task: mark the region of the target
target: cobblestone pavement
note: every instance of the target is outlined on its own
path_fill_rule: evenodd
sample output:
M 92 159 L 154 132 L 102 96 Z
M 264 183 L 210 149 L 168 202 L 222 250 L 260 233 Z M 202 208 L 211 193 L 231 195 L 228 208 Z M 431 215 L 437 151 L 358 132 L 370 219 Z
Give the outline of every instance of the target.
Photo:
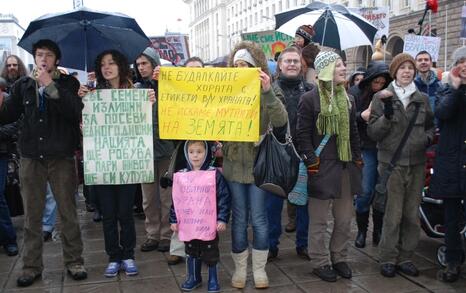
M 81 198 L 78 210 L 84 244 L 84 257 L 89 277 L 83 281 L 74 281 L 66 273 L 63 268 L 60 239 L 45 243 L 44 248 L 44 261 L 45 269 L 41 280 L 37 281 L 30 287 L 23 289 L 16 287 L 16 278 L 22 266 L 21 257 L 7 257 L 4 253 L 0 253 L 0 292 L 52 292 L 56 293 L 93 292 L 135 292 L 139 293 L 150 292 L 180 292 L 180 285 L 185 277 L 185 265 L 168 266 L 166 262 L 167 254 L 158 251 L 141 253 L 138 246 L 144 241 L 144 221 L 136 217 L 137 241 L 136 259 L 140 274 L 132 277 L 121 274 L 115 278 L 105 278 L 102 273 L 107 264 L 107 257 L 104 250 L 104 242 L 101 224 L 92 222 L 92 213 L 85 212 Z M 417 278 L 399 275 L 392 279 L 385 278 L 380 275 L 376 255 L 377 249 L 372 247 L 369 236 L 366 249 L 356 249 L 351 241 L 348 261 L 353 270 L 353 276 L 351 280 L 339 279 L 335 284 L 322 281 L 313 275 L 308 262 L 301 259 L 296 255 L 294 244 L 294 233 L 283 233 L 278 258 L 268 263 L 266 268 L 270 282 L 270 288 L 260 292 L 284 292 L 288 293 L 301 292 L 394 292 L 466 292 L 466 272 L 458 282 L 451 284 L 443 283 L 436 278 L 440 267 L 436 262 L 436 249 L 441 244 L 441 240 L 430 239 L 422 232 L 421 240 L 417 249 L 414 261 L 422 273 Z M 223 292 L 242 291 L 230 287 L 230 280 L 234 267 L 230 254 L 231 240 L 229 230 L 220 236 L 221 261 L 219 265 L 219 279 Z M 18 242 L 22 248 L 22 217 L 15 217 L 14 223 L 18 233 Z M 254 288 L 249 264 L 248 283 L 243 292 L 259 291 Z M 206 283 L 192 292 L 206 292 Z M 206 267 L 203 268 L 204 280 L 207 280 Z M 353 229 L 353 238 L 356 231 L 355 223 Z

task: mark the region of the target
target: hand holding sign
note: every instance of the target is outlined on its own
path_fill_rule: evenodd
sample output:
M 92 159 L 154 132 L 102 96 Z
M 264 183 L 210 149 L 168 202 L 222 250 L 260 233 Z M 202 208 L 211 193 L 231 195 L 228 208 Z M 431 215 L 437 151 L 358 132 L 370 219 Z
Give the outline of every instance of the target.
M 265 92 L 267 92 L 270 90 L 271 86 L 270 78 L 269 75 L 264 72 L 260 69 L 258 69 L 259 71 L 259 75 L 261 83 L 262 90 Z

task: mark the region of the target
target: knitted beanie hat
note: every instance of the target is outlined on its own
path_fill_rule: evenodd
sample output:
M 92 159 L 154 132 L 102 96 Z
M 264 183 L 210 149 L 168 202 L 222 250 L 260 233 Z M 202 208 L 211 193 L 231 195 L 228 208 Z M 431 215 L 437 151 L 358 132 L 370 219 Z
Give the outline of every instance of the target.
M 393 79 L 396 79 L 396 73 L 400 66 L 405 62 L 411 62 L 414 68 L 416 68 L 415 62 L 414 58 L 410 55 L 406 53 L 401 53 L 395 56 L 390 64 L 389 69 L 390 74 Z
M 337 59 L 341 58 L 337 53 L 330 51 L 323 51 L 318 54 L 314 62 L 316 73 L 319 80 L 326 81 L 332 81 L 333 79 L 335 66 Z
M 254 59 L 247 49 L 241 49 L 237 51 L 234 56 L 233 63 L 236 63 L 236 61 L 241 60 L 246 62 L 250 64 L 255 67 L 256 67 L 256 63 Z
M 451 59 L 452 62 L 451 67 L 453 67 L 457 65 L 458 61 L 463 58 L 466 58 L 466 46 L 462 46 L 464 47 L 457 48 L 453 53 Z
M 301 36 L 304 40 L 304 46 L 308 45 L 312 40 L 312 38 L 315 34 L 315 32 L 314 28 L 310 25 L 302 25 L 297 29 L 295 34 Z

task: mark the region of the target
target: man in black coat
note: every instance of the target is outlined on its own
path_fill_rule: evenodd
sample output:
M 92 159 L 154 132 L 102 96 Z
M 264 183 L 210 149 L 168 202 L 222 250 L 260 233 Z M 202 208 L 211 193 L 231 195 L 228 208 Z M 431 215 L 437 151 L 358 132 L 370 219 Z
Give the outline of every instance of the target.
M 74 280 L 79 280 L 87 278 L 87 273 L 83 265 L 82 251 L 83 247 L 76 209 L 75 193 L 77 189 L 77 180 L 74 156 L 75 151 L 78 147 L 80 131 L 79 126 L 83 104 L 78 95 L 79 83 L 74 77 L 60 73 L 57 68 L 61 55 L 59 47 L 52 40 L 39 40 L 33 47 L 33 54 L 36 66 L 30 77 L 26 76 L 18 80 L 11 89 L 11 98 L 7 100 L 0 99 L 0 124 L 6 124 L 16 121 L 23 116 L 19 140 L 21 193 L 23 197 L 25 209 L 24 232 L 23 268 L 17 280 L 17 285 L 23 287 L 31 285 L 36 279 L 40 277 L 43 269 L 42 252 L 42 216 L 45 200 L 47 180 L 50 184 L 55 198 L 58 204 L 58 210 L 62 223 L 61 237 L 62 241 L 64 262 L 68 272 Z
M 440 136 L 434 167 L 434 171 L 429 189 L 429 195 L 434 197 L 443 199 L 446 231 L 445 236 L 447 268 L 441 273 L 443 281 L 454 282 L 460 277 L 461 258 L 464 253 L 461 232 L 463 227 L 464 207 L 461 201 L 466 199 L 466 117 L 463 112 L 466 107 L 466 47 L 461 47 L 454 52 L 452 58 L 453 62 L 447 87 L 438 93 L 435 115 L 439 120 Z

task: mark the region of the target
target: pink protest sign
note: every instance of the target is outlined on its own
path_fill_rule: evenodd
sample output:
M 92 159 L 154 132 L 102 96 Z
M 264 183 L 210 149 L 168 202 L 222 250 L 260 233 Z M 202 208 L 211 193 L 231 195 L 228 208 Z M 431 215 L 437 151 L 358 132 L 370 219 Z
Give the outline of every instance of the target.
M 180 172 L 174 173 L 173 181 L 172 196 L 178 223 L 178 236 L 181 241 L 189 241 L 195 239 L 207 241 L 215 239 L 216 235 L 217 218 L 216 201 L 216 177 L 215 170 L 211 171 L 200 171 Z

